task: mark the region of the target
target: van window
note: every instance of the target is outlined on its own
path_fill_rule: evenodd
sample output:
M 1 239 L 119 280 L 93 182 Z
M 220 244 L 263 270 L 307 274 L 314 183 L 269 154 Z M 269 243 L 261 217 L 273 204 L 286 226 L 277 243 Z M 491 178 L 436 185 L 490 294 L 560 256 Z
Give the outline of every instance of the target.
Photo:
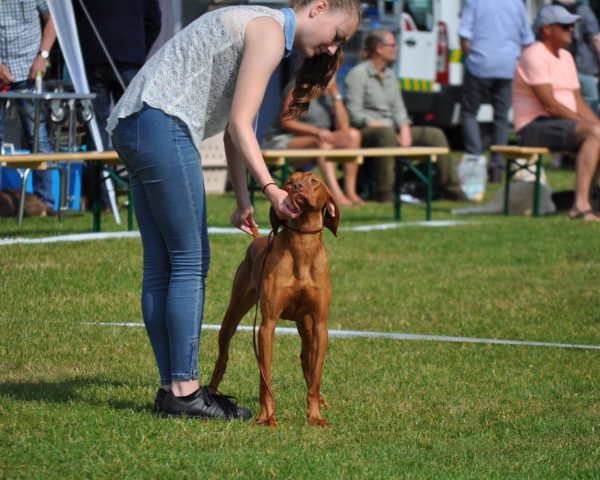
M 403 9 L 405 13 L 410 14 L 419 31 L 431 31 L 433 28 L 433 0 L 405 0 Z

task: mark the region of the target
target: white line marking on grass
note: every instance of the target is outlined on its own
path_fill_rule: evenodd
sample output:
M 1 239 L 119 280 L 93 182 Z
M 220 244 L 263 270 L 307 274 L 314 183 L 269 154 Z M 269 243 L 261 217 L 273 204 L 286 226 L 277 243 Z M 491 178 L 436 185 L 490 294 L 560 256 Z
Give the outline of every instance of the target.
M 140 235 L 138 231 L 126 232 L 111 232 L 89 233 L 67 235 L 37 238 L 12 238 L 0 239 L 0 246 L 23 244 L 36 244 L 101 240 L 127 238 L 138 238 Z M 447 227 L 465 225 L 480 224 L 484 222 L 468 221 L 427 221 L 366 225 L 350 227 L 343 227 L 339 230 L 353 232 L 367 232 L 393 229 L 398 228 L 419 226 L 428 227 Z M 244 234 L 239 229 L 223 227 L 208 227 L 208 234 Z M 268 235 L 271 231 L 268 229 L 259 229 L 261 235 Z
M 397 333 L 389 332 L 359 331 L 349 330 L 329 330 L 329 337 L 350 338 L 356 337 L 365 338 L 378 338 L 398 340 L 434 341 L 443 342 L 490 344 L 544 347 L 594 350 L 600 350 L 600 345 L 594 345 L 572 344 L 545 342 L 513 340 L 452 336 Z M 144 327 L 144 323 L 136 322 L 123 323 L 115 322 L 92 322 L 85 325 L 104 326 L 127 327 Z M 276 334 L 298 335 L 296 328 L 285 327 L 276 327 Z M 203 330 L 219 330 L 221 326 L 212 324 L 201 325 Z M 237 330 L 244 331 L 252 331 L 252 326 L 239 325 Z

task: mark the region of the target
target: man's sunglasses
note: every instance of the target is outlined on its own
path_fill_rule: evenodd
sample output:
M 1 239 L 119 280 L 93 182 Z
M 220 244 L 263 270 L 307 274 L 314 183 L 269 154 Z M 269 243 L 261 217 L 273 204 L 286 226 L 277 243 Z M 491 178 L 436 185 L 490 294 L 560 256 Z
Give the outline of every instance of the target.
M 562 30 L 567 31 L 574 28 L 574 24 L 564 24 L 556 23 L 552 25 L 562 28 Z

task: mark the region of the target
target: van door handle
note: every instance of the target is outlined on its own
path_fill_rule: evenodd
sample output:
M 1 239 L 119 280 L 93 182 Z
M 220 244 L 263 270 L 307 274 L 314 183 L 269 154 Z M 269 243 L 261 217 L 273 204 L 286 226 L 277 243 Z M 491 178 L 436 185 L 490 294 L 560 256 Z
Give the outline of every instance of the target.
M 404 42 L 407 46 L 411 47 L 415 46 L 417 42 L 413 39 L 408 39 Z

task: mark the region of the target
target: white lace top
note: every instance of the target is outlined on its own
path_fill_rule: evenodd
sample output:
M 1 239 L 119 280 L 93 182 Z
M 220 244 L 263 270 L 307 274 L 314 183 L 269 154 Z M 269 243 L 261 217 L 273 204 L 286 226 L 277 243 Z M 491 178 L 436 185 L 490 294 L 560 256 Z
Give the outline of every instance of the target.
M 222 131 L 227 123 L 243 49 L 245 27 L 250 20 L 262 16 L 271 16 L 284 27 L 284 15 L 281 11 L 261 6 L 237 6 L 218 9 L 201 16 L 170 40 L 146 63 L 127 88 L 108 120 L 107 131 L 111 134 L 120 118 L 124 118 L 142 109 L 144 103 L 182 120 L 189 128 L 194 144 L 199 152 L 201 141 Z

